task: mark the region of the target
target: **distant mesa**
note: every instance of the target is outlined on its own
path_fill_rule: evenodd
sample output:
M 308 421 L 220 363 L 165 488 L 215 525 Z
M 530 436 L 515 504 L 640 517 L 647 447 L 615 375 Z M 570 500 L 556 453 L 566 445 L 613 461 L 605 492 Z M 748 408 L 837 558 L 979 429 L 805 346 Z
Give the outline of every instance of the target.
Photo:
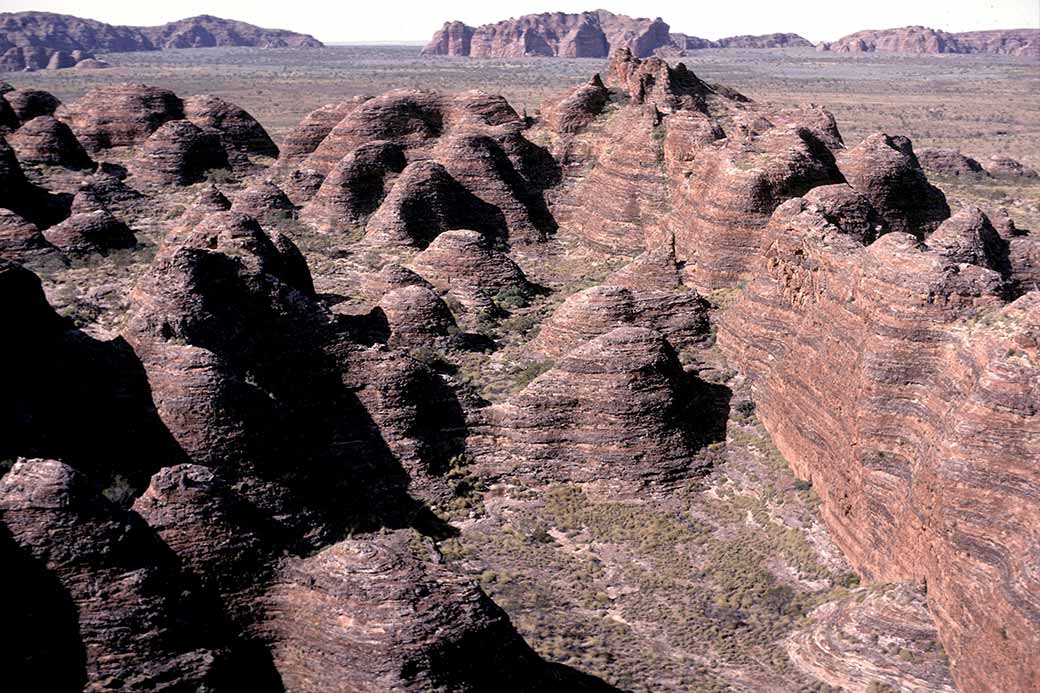
M 923 26 L 911 26 L 882 30 L 867 30 L 854 33 L 830 43 L 822 43 L 817 46 L 817 50 L 845 53 L 884 52 L 938 54 L 976 54 L 980 53 L 1031 56 L 1040 56 L 1040 29 L 1017 29 L 951 33 Z
M 599 10 L 572 14 L 556 12 L 529 15 L 474 27 L 455 21 L 446 22 L 422 50 L 423 55 L 468 56 L 486 58 L 509 58 L 535 56 L 581 58 L 605 58 L 618 48 L 629 48 L 636 57 L 685 55 L 687 51 L 727 48 L 752 49 L 785 48 L 811 48 L 814 44 L 798 34 L 784 33 L 733 36 L 714 40 L 670 31 L 670 26 L 661 19 L 635 18 Z M 831 42 L 820 42 L 816 50 L 843 53 L 869 52 L 995 54 L 1040 56 L 1040 29 L 1017 29 L 952 33 L 921 26 L 861 31 Z
M 670 26 L 661 19 L 635 18 L 600 10 L 575 14 L 555 13 L 532 14 L 474 28 L 458 21 L 446 22 L 422 51 L 423 55 L 439 55 L 485 57 L 519 57 L 530 56 L 588 58 L 605 58 L 615 49 L 625 47 L 638 57 L 645 57 L 659 53 L 679 54 L 692 49 L 737 47 L 744 48 L 811 47 L 811 42 L 795 34 L 772 34 L 764 36 L 736 36 L 713 41 L 683 34 L 670 33 Z
M 205 15 L 188 18 L 153 27 L 118 26 L 68 15 L 31 11 L 15 13 L 0 13 L 0 72 L 47 70 L 68 68 L 95 69 L 109 67 L 108 63 L 95 57 L 94 52 L 131 52 L 181 48 L 244 46 L 267 48 L 296 47 L 323 47 L 322 43 L 311 36 L 279 29 L 267 29 L 241 22 Z

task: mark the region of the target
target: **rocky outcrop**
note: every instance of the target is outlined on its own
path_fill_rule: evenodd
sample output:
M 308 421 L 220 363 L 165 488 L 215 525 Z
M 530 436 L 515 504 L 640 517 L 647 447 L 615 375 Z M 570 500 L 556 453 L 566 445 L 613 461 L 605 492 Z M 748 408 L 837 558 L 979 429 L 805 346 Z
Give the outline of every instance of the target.
M 26 89 L 17 89 L 3 94 L 2 98 L 10 104 L 19 121 L 24 123 L 39 116 L 52 116 L 62 102 L 48 92 L 40 90 Z
M 495 298 L 507 293 L 516 297 L 530 297 L 533 293 L 533 288 L 519 266 L 505 254 L 495 249 L 485 235 L 464 229 L 443 232 L 423 251 L 414 258 L 409 267 L 439 291 L 450 294 L 470 310 L 496 311 Z
M 370 97 L 355 97 L 354 99 L 334 104 L 327 104 L 311 112 L 285 136 L 282 142 L 278 164 L 278 168 L 286 168 L 301 161 L 313 152 L 329 134 L 335 126 L 343 120 L 347 115 Z
M 548 13 L 523 16 L 519 18 L 473 28 L 458 22 L 447 22 L 422 51 L 424 55 L 447 55 L 481 57 L 556 56 L 576 58 L 603 58 L 619 47 L 628 47 L 638 56 L 649 56 L 657 49 L 670 44 L 669 26 L 660 19 L 633 18 L 600 10 L 578 14 Z
M 294 217 L 296 211 L 296 207 L 282 190 L 276 184 L 269 180 L 262 180 L 250 186 L 235 196 L 231 207 L 233 211 L 248 215 L 262 222 L 279 221 Z
M 363 224 L 367 219 L 382 203 L 392 179 L 404 169 L 406 162 L 403 150 L 397 145 L 382 141 L 376 141 L 361 146 L 338 162 L 301 214 L 301 219 L 322 231 L 337 232 L 346 232 Z
M 554 367 L 531 382 L 524 390 L 492 409 L 491 417 L 497 443 L 515 458 L 517 471 L 558 480 L 585 481 L 615 478 L 636 481 L 673 477 L 688 472 L 695 445 L 691 431 L 698 419 L 698 411 L 691 411 L 691 388 L 697 387 L 696 381 L 684 373 L 674 351 L 658 332 L 643 328 L 622 326 L 587 342 L 557 361 Z
M 44 231 L 43 235 L 50 244 L 69 255 L 107 254 L 111 250 L 133 248 L 136 244 L 136 237 L 130 229 L 105 209 L 74 214 L 64 221 Z
M 183 186 L 198 182 L 204 179 L 208 171 L 215 169 L 225 169 L 229 166 L 226 154 L 220 142 L 219 136 L 211 132 L 205 132 L 187 120 L 173 120 L 162 125 L 144 142 L 130 166 L 135 181 L 157 186 L 174 185 Z
M 164 123 L 184 118 L 183 104 L 173 92 L 145 85 L 126 83 L 93 88 L 82 97 L 71 104 L 64 104 L 55 113 L 57 118 L 67 123 L 87 150 L 92 152 L 111 147 L 137 145 L 142 143 Z
M 888 585 L 856 592 L 840 600 L 825 604 L 811 613 L 809 624 L 788 639 L 785 648 L 796 667 L 829 685 L 848 691 L 866 692 L 883 684 L 891 689 L 951 693 L 955 691 L 946 659 L 939 646 L 934 623 L 921 590 L 908 585 Z
M 66 124 L 50 116 L 38 116 L 27 122 L 10 136 L 9 142 L 21 162 L 36 164 L 43 164 L 78 169 L 94 167 L 94 163 Z
M 837 160 L 839 169 L 851 187 L 866 196 L 884 220 L 889 229 L 913 234 L 922 237 L 924 233 L 934 229 L 949 216 L 949 207 L 942 192 L 929 183 L 914 153 L 911 142 L 907 138 L 879 133 L 867 138 L 854 148 L 839 153 Z
M 240 165 L 249 163 L 250 157 L 277 157 L 279 152 L 277 147 L 262 126 L 245 110 L 218 97 L 210 95 L 194 95 L 183 100 L 184 117 L 204 131 L 213 130 L 219 133 L 222 144 L 232 163 Z
M 547 121 L 552 129 L 561 133 L 577 133 L 586 128 L 604 109 L 609 99 L 609 92 L 597 74 L 586 84 L 580 86 L 566 95 L 556 103 L 551 105 L 546 116 Z
M 1033 56 L 1040 55 L 1040 29 L 1017 29 L 976 32 L 952 33 L 921 26 L 910 26 L 896 29 L 861 31 L 844 37 L 834 42 L 821 44 L 817 49 L 848 53 L 881 51 L 907 53 L 990 53 Z
M 377 271 L 364 274 L 357 283 L 357 289 L 360 295 L 370 302 L 377 302 L 388 292 L 409 286 L 420 286 L 432 289 L 432 285 L 422 277 L 413 271 L 396 263 L 390 263 L 386 264 Z
M 0 207 L 10 211 L 40 228 L 44 228 L 53 224 L 67 216 L 68 210 L 68 200 L 61 197 L 52 195 L 45 190 L 36 186 L 27 179 L 14 150 L 0 134 Z
M 56 685 L 98 689 L 126 686 L 133 688 L 224 686 L 242 674 L 252 679 L 249 669 L 253 662 L 236 661 L 230 647 L 232 638 L 177 566 L 177 560 L 141 519 L 100 495 L 87 477 L 59 462 L 39 459 L 19 462 L 0 481 L 0 523 L 16 548 L 15 575 L 4 578 L 21 587 L 26 598 L 40 601 L 36 617 L 47 616 L 47 622 L 7 622 L 8 627 L 24 628 L 26 657 L 14 657 L 15 669 L 7 673 L 14 682 L 30 673 Z M 33 652 L 33 634 L 51 630 L 49 671 L 39 665 L 40 650 Z
M 59 252 L 48 242 L 36 226 L 11 210 L 0 208 L 0 259 L 31 265 L 39 261 L 61 261 Z
M 203 15 L 152 27 L 117 26 L 69 15 L 30 11 L 0 14 L 0 65 L 4 70 L 51 69 L 81 66 L 83 62 L 93 58 L 92 52 L 129 52 L 162 49 L 225 46 L 288 47 L 321 47 L 322 43 L 310 36 L 282 30 L 265 29 L 241 22 Z
M 741 35 L 722 38 L 715 42 L 719 48 L 742 48 L 746 49 L 785 48 L 812 48 L 814 44 L 798 34 L 790 33 L 774 33 L 762 35 Z
M 1008 304 L 1005 278 L 991 267 L 1000 243 L 972 209 L 956 216 L 929 238 L 929 248 L 907 233 L 887 233 L 868 246 L 795 200 L 775 212 L 759 269 L 739 302 L 723 316 L 718 342 L 728 359 L 751 378 L 758 415 L 797 474 L 810 480 L 823 501 L 823 520 L 856 569 L 872 580 L 927 582 L 929 604 L 959 688 L 969 690 L 1026 690 L 1036 686 L 1040 674 L 1027 653 L 1038 647 L 1037 558 L 1030 536 L 1040 512 L 1035 500 L 1040 483 L 1035 464 L 1038 436 L 1036 363 L 1040 334 L 1040 295 L 1033 291 Z
M 680 349 L 704 339 L 708 332 L 708 305 L 695 291 L 657 290 L 634 291 L 619 286 L 603 285 L 581 291 L 568 297 L 543 324 L 537 336 L 530 342 L 530 348 L 534 353 L 552 359 L 562 356 L 587 341 L 617 327 L 631 325 L 655 330 L 665 337 L 673 348 Z
M 410 285 L 401 288 L 393 289 L 385 294 L 379 302 L 378 309 L 385 317 L 389 330 L 388 345 L 400 348 L 428 347 L 446 343 L 458 335 L 459 331 L 451 312 L 443 300 L 430 289 L 419 285 Z
M 988 174 L 979 162 L 953 149 L 929 148 L 922 148 L 915 153 L 923 170 L 929 173 L 942 176 L 987 176 Z
M 540 660 L 514 630 L 503 612 L 473 584 L 450 573 L 442 567 L 416 560 L 407 543 L 407 534 L 399 531 L 377 539 L 351 539 L 332 546 L 308 558 L 292 561 L 281 573 L 268 599 L 273 610 L 283 616 L 270 627 L 274 661 L 288 690 L 343 688 L 369 693 L 390 690 L 423 692 L 476 691 L 497 688 L 522 692 L 549 690 L 610 690 L 605 686 L 564 674 Z
M 141 33 L 156 49 L 197 48 L 233 46 L 246 46 L 264 48 L 320 48 L 324 45 L 312 36 L 279 29 L 266 29 L 243 22 L 206 15 L 200 15 L 153 27 L 132 27 L 131 29 Z
M 990 175 L 998 178 L 1005 177 L 1037 178 L 1040 174 L 1034 169 L 1014 159 L 1008 157 L 992 156 L 984 165 L 986 172 Z
M 553 211 L 565 233 L 576 235 L 582 244 L 602 254 L 637 256 L 645 250 L 670 246 L 685 265 L 686 280 L 694 287 L 708 290 L 736 284 L 759 249 L 764 228 L 773 209 L 783 201 L 819 185 L 841 181 L 833 153 L 842 147 L 832 116 L 817 108 L 782 111 L 758 106 L 735 92 L 702 82 L 681 63 L 673 67 L 658 58 L 638 59 L 623 49 L 613 55 L 606 85 L 628 94 L 628 106 L 610 112 L 596 138 L 579 138 L 572 144 L 562 140 L 556 148 L 564 158 L 580 151 L 573 180 L 556 198 Z

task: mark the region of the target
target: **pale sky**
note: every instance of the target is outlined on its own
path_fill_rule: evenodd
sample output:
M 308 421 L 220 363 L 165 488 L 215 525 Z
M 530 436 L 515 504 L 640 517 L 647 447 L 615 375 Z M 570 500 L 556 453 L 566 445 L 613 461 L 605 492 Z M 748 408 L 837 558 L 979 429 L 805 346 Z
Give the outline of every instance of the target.
M 1040 0 L 782 0 L 725 0 L 721 2 L 652 0 L 589 0 L 581 3 L 568 0 L 445 0 L 439 2 L 400 0 L 347 0 L 343 2 L 292 0 L 285 2 L 246 0 L 180 0 L 173 2 L 130 0 L 0 0 L 0 11 L 40 10 L 76 15 L 116 24 L 153 25 L 204 13 L 265 26 L 309 33 L 326 42 L 427 40 L 444 21 L 457 19 L 474 26 L 525 14 L 549 11 L 577 12 L 602 7 L 618 14 L 661 17 L 676 31 L 711 39 L 732 35 L 794 31 L 813 41 L 833 40 L 854 31 L 920 24 L 949 31 L 962 31 L 1005 28 L 1040 27 Z

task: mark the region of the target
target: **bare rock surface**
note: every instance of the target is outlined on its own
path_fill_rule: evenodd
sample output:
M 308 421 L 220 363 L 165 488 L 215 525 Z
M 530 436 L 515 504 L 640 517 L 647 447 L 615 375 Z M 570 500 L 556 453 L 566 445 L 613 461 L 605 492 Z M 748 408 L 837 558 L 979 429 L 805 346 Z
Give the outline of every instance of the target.
M 106 210 L 98 210 L 73 214 L 66 220 L 44 231 L 43 234 L 47 241 L 65 253 L 71 255 L 87 255 L 93 253 L 107 254 L 111 250 L 131 248 L 136 244 L 136 239 L 132 231 L 123 223 Z
M 173 185 L 178 186 L 189 185 L 203 180 L 207 172 L 214 169 L 225 169 L 229 166 L 226 152 L 221 145 L 219 136 L 211 132 L 205 132 L 189 121 L 183 119 L 169 121 L 156 129 L 141 146 L 130 166 L 135 181 L 157 186 Z
M 966 176 L 975 175 L 984 176 L 988 175 L 980 163 L 957 150 L 936 148 L 923 148 L 916 152 L 917 157 L 922 168 L 927 172 L 947 176 Z
M 91 152 L 113 147 L 141 144 L 162 125 L 168 121 L 184 119 L 183 103 L 173 92 L 139 84 L 124 84 L 96 87 L 75 102 L 63 105 L 55 112 L 55 116 L 68 124 L 84 146 Z
M 256 119 L 243 109 L 216 96 L 205 94 L 188 97 L 183 101 L 184 117 L 203 130 L 214 130 L 219 132 L 224 149 L 235 162 L 241 164 L 248 164 L 250 157 L 257 156 L 275 158 L 279 155 L 278 148 L 264 129 Z
M 89 156 L 66 124 L 48 115 L 40 115 L 26 122 L 10 137 L 10 144 L 21 162 L 44 164 L 74 168 L 87 168 L 94 165 Z
M 994 177 L 1011 177 L 1034 178 L 1040 176 L 1034 168 L 1027 166 L 1016 160 L 1008 157 L 991 157 L 984 165 L 985 171 Z
M 48 92 L 34 89 L 16 89 L 3 94 L 2 98 L 9 103 L 20 122 L 24 123 L 40 116 L 51 116 L 61 104 L 60 100 Z
M 843 53 L 853 53 L 883 51 L 905 53 L 987 53 L 1032 56 L 1040 55 L 1040 30 L 1034 28 L 955 33 L 951 33 L 922 26 L 909 26 L 900 28 L 881 30 L 868 30 L 854 33 L 833 42 L 821 44 L 819 49 Z
M 491 414 L 495 432 L 503 448 L 517 459 L 518 468 L 547 478 L 584 480 L 612 478 L 635 480 L 666 478 L 686 473 L 695 444 L 691 430 L 698 413 L 690 410 L 689 390 L 697 384 L 684 373 L 674 351 L 657 331 L 624 325 L 579 346 L 502 405 L 496 405 Z
M 956 689 L 950 676 L 948 665 L 940 649 L 934 624 L 922 593 L 910 585 L 888 585 L 863 590 L 820 607 L 811 614 L 809 625 L 791 636 L 786 644 L 787 652 L 797 667 L 832 686 L 848 691 L 869 691 L 871 686 L 885 685 L 895 690 L 931 691 L 953 693 Z
M 1039 480 L 1029 461 L 1035 459 L 1036 401 L 1037 293 L 1031 292 L 1008 304 L 1005 280 L 992 266 L 991 249 L 1000 246 L 989 225 L 974 209 L 959 213 L 932 235 L 932 250 L 906 233 L 887 233 L 867 247 L 813 211 L 792 202 L 777 211 L 758 274 L 720 325 L 719 343 L 731 362 L 744 369 L 753 382 L 757 411 L 781 452 L 799 475 L 810 479 L 823 500 L 823 516 L 837 542 L 860 573 L 875 580 L 927 582 L 929 604 L 960 688 L 1029 689 L 1039 675 L 1024 653 L 1035 647 L 1038 611 L 1034 605 L 1036 556 L 1026 536 L 1040 509 L 1032 499 Z M 1017 479 L 1009 486 L 997 479 Z

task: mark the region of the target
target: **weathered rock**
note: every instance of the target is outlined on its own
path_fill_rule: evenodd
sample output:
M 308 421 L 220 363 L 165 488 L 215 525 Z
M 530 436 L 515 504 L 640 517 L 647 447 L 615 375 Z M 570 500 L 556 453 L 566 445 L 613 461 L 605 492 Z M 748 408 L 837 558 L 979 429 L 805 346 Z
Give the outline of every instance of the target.
M 611 111 L 594 138 L 579 138 L 578 146 L 564 142 L 560 156 L 571 157 L 574 182 L 555 197 L 553 211 L 563 229 L 597 252 L 635 256 L 647 249 L 672 246 L 679 260 L 685 262 L 686 281 L 705 290 L 735 285 L 746 272 L 761 243 L 763 230 L 773 209 L 785 200 L 819 185 L 842 180 L 830 152 L 843 146 L 832 117 L 818 107 L 783 112 L 758 106 L 735 92 L 704 83 L 681 64 L 672 67 L 660 59 L 639 60 L 624 49 L 613 54 L 606 83 L 628 94 L 628 105 Z
M 916 154 L 922 169 L 929 173 L 946 176 L 984 176 L 988 175 L 979 162 L 953 149 L 929 148 L 921 148 Z
M 533 288 L 518 265 L 503 253 L 493 248 L 488 239 L 478 232 L 465 230 L 456 230 L 443 232 L 423 251 L 414 258 L 409 267 L 440 291 L 451 294 L 469 309 L 484 310 L 494 307 L 494 298 L 505 293 L 522 297 L 532 295 Z
M 883 51 L 909 53 L 990 53 L 1034 56 L 1040 54 L 1040 29 L 1019 29 L 955 33 L 950 33 L 921 26 L 910 26 L 896 29 L 861 31 L 844 37 L 834 42 L 821 44 L 817 49 L 849 53 Z
M 11 210 L 0 208 L 0 258 L 25 264 L 31 264 L 39 260 L 60 260 L 58 251 L 47 241 L 36 226 Z
M 135 234 L 124 224 L 107 211 L 99 210 L 74 214 L 64 221 L 44 231 L 43 235 L 49 243 L 69 255 L 107 254 L 111 250 L 132 248 L 137 244 Z
M 66 216 L 68 211 L 68 202 L 63 198 L 51 195 L 46 191 L 33 185 L 26 177 L 15 152 L 4 137 L 0 134 L 0 208 L 5 208 L 41 228 L 55 223 Z
M 578 347 L 502 405 L 494 405 L 491 416 L 497 439 L 506 451 L 515 456 L 518 472 L 529 472 L 552 479 L 577 481 L 611 479 L 645 480 L 680 475 L 688 471 L 694 444 L 690 430 L 698 414 L 689 410 L 691 381 L 682 370 L 674 351 L 657 331 L 629 326 L 614 329 Z
M 270 625 L 274 661 L 288 690 L 343 688 L 358 691 L 477 691 L 495 688 L 523 692 L 547 690 L 590 690 L 603 688 L 551 669 L 519 638 L 505 614 L 470 581 L 455 576 L 439 566 L 418 561 L 407 546 L 407 533 L 397 532 L 374 540 L 352 539 L 335 544 L 308 558 L 296 560 L 286 566 L 268 598 L 271 610 L 280 616 Z
M 761 35 L 744 35 L 725 37 L 717 41 L 717 47 L 724 48 L 764 49 L 769 48 L 810 48 L 814 45 L 802 36 L 792 33 L 774 33 Z
M 434 288 L 428 281 L 412 270 L 395 263 L 388 263 L 376 272 L 365 273 L 360 279 L 357 285 L 358 292 L 369 301 L 378 301 L 385 294 L 393 290 L 415 285 L 427 288 Z
M 927 246 L 955 263 L 966 263 L 994 270 L 1006 277 L 1010 274 L 1007 242 L 999 236 L 987 217 L 979 208 L 972 206 L 964 208 L 942 223 L 927 239 Z
M 144 198 L 141 193 L 127 185 L 117 177 L 99 171 L 89 178 L 78 190 L 73 200 L 71 212 L 76 213 L 83 211 L 95 211 L 99 209 L 105 209 L 117 213 L 131 208 L 140 203 Z
M 670 46 L 669 26 L 660 19 L 633 18 L 599 10 L 579 14 L 549 13 L 526 15 L 519 18 L 473 28 L 458 22 L 447 22 L 423 50 L 424 55 L 455 55 L 481 57 L 555 56 L 578 58 L 602 58 L 618 47 L 629 47 L 638 56 L 650 55 L 660 47 Z
M 44 115 L 31 119 L 10 136 L 10 144 L 15 150 L 20 161 L 73 168 L 88 168 L 93 166 L 91 159 L 67 125 L 51 116 Z
M 986 236 L 973 211 L 952 220 L 930 251 L 907 233 L 888 233 L 866 248 L 810 209 L 772 225 L 761 266 L 738 303 L 723 316 L 718 342 L 728 359 L 751 378 L 757 414 L 796 474 L 811 481 L 823 500 L 822 514 L 834 538 L 860 573 L 873 580 L 927 582 L 929 603 L 960 689 L 1015 690 L 1034 688 L 1040 674 L 1027 653 L 1038 647 L 1037 568 L 1039 558 L 1029 537 L 1040 513 L 1036 499 L 1040 481 L 1032 462 L 1038 454 L 1036 353 L 1040 345 L 1040 294 L 1032 292 L 1005 306 L 1005 282 L 996 271 L 957 261 L 987 255 Z
M 403 170 L 407 166 L 404 154 L 399 145 L 378 141 L 362 145 L 339 161 L 334 167 L 317 192 L 301 213 L 301 219 L 323 231 L 347 231 L 360 225 L 379 207 L 385 197 L 388 180 Z
M 609 99 L 609 92 L 597 73 L 588 83 L 580 86 L 567 94 L 557 103 L 551 106 L 546 117 L 551 127 L 559 133 L 577 133 L 586 128 L 603 110 Z
M 866 196 L 892 230 L 910 233 L 922 238 L 924 233 L 933 230 L 949 215 L 950 211 L 943 194 L 928 182 L 913 151 L 912 144 L 907 138 L 879 133 L 870 136 L 854 148 L 839 153 L 837 158 L 838 166 L 851 187 Z
M 285 220 L 294 216 L 297 208 L 281 189 L 276 184 L 269 180 L 261 180 L 235 195 L 231 208 L 233 211 L 251 216 L 262 222 Z
M 675 257 L 674 249 L 669 245 L 661 248 L 644 252 L 631 262 L 609 276 L 604 283 L 610 286 L 622 287 L 634 291 L 673 291 L 682 287 L 681 272 Z
M 301 161 L 313 152 L 329 134 L 335 126 L 351 112 L 370 97 L 360 96 L 350 100 L 333 104 L 327 104 L 311 112 L 294 128 L 286 136 L 281 145 L 278 164 L 281 169 Z
M 39 116 L 52 116 L 62 102 L 48 92 L 40 90 L 28 89 L 20 89 L 5 93 L 2 98 L 10 104 L 20 122 L 25 123 Z
M 431 346 L 449 341 L 456 337 L 459 331 L 450 310 L 441 298 L 430 289 L 419 285 L 412 285 L 391 290 L 379 301 L 378 308 L 386 318 L 389 329 L 388 344 L 394 347 L 409 348 L 424 346 Z
M 124 83 L 93 88 L 75 102 L 63 105 L 55 112 L 55 116 L 68 124 L 86 149 L 93 152 L 106 148 L 141 144 L 166 122 L 184 118 L 182 101 L 171 91 L 138 84 Z
M 76 679 L 76 688 L 99 689 L 126 686 L 133 688 L 178 687 L 206 687 L 222 684 L 222 668 L 229 656 L 205 625 L 206 613 L 197 595 L 192 595 L 176 566 L 176 561 L 141 520 L 101 496 L 84 476 L 58 461 L 31 460 L 17 463 L 0 481 L 0 519 L 27 565 L 46 576 L 43 585 L 26 585 L 27 589 L 41 592 L 35 596 L 45 600 L 47 585 L 64 596 L 66 611 L 48 625 L 71 643 L 63 643 L 70 651 L 59 652 L 47 677 Z M 29 623 L 28 633 L 41 626 Z M 12 679 L 17 681 L 19 672 L 15 670 Z
M 995 177 L 1010 177 L 1037 178 L 1040 174 L 1034 169 L 1021 163 L 1017 160 L 1006 157 L 994 156 L 989 159 L 985 165 L 986 172 Z
M 864 589 L 840 600 L 825 604 L 811 613 L 809 624 L 790 637 L 786 644 L 787 653 L 797 668 L 830 685 L 848 691 L 868 691 L 871 686 L 886 685 L 892 689 L 951 693 L 955 691 L 947 663 L 938 646 L 936 630 L 923 594 L 912 586 L 894 585 L 879 589 Z
M 188 120 L 173 120 L 162 125 L 145 141 L 130 166 L 135 179 L 151 185 L 188 185 L 203 180 L 208 170 L 229 168 L 227 156 L 216 134 L 203 131 Z
M 888 229 L 887 224 L 865 195 L 854 190 L 846 184 L 836 184 L 813 188 L 803 197 L 799 207 L 811 209 L 822 215 L 825 220 L 839 228 L 842 233 L 851 236 L 868 245 Z
M 14 110 L 6 100 L 0 98 L 0 134 L 7 134 L 15 130 L 20 126 L 20 122 Z
M 110 63 L 106 61 L 93 58 L 86 58 L 79 61 L 73 66 L 75 69 L 86 70 L 106 69 L 112 67 Z
M 369 219 L 366 229 L 365 241 L 375 245 L 395 245 L 424 247 L 443 232 L 451 229 L 472 228 L 489 237 L 498 238 L 504 236 L 506 228 L 504 216 L 499 210 L 477 198 L 447 172 L 443 166 L 433 161 L 418 161 L 407 166 L 402 172 L 381 206 Z
M 570 296 L 544 323 L 530 346 L 533 352 L 552 359 L 562 356 L 589 340 L 622 326 L 629 325 L 656 330 L 665 337 L 673 348 L 680 349 L 703 339 L 708 333 L 707 303 L 694 291 L 663 290 L 634 291 L 618 286 L 603 285 L 584 290 Z
M 206 15 L 200 15 L 150 27 L 126 27 L 126 29 L 144 36 L 151 46 L 162 49 L 197 48 L 227 46 L 247 46 L 263 48 L 320 48 L 324 45 L 312 36 L 280 29 L 267 29 L 243 22 Z
M 256 119 L 243 109 L 216 96 L 206 94 L 187 97 L 183 102 L 184 117 L 204 131 L 217 131 L 224 148 L 233 163 L 248 164 L 251 156 L 278 157 L 279 150 L 268 134 Z

